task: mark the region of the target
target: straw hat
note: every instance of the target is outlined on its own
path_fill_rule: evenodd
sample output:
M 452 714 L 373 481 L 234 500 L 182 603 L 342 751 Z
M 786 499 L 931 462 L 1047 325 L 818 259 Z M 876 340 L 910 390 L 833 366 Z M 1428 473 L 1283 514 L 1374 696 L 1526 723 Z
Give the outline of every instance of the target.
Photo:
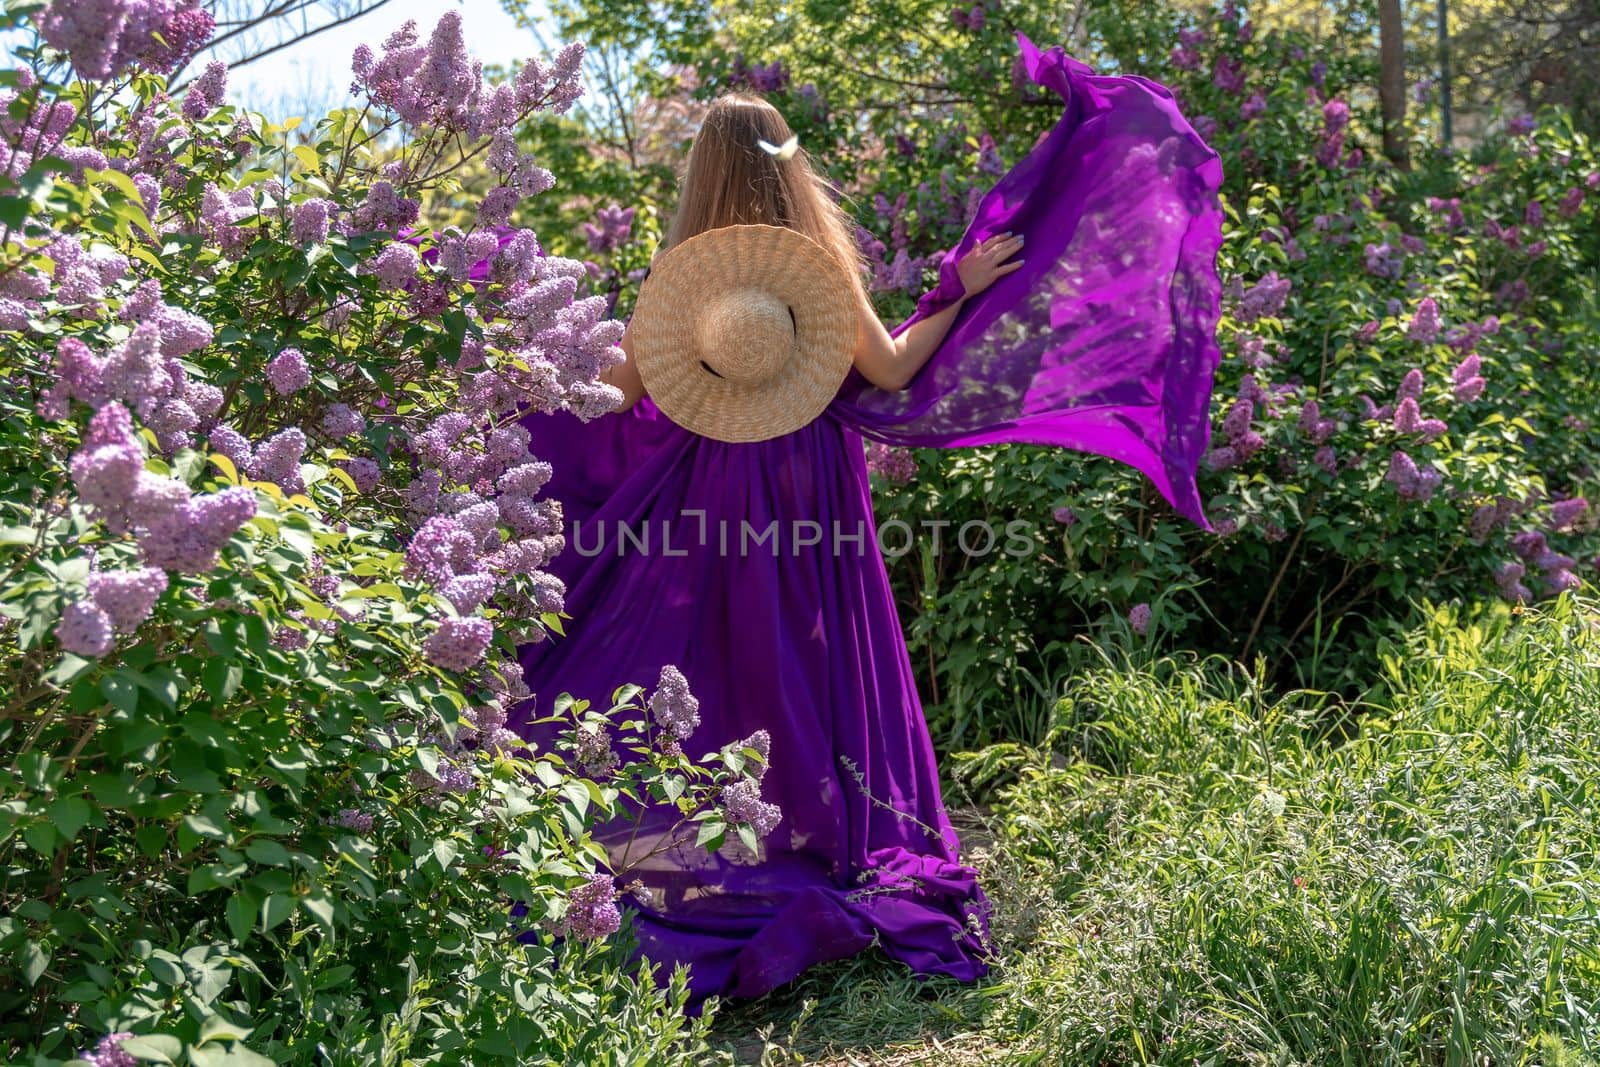
M 642 285 L 631 323 L 633 354 L 644 388 L 664 415 L 693 433 L 727 442 L 761 441 L 793 432 L 819 416 L 835 395 L 851 365 L 858 324 L 854 293 L 847 271 L 814 240 L 786 227 L 751 224 L 719 227 L 702 232 L 658 255 Z

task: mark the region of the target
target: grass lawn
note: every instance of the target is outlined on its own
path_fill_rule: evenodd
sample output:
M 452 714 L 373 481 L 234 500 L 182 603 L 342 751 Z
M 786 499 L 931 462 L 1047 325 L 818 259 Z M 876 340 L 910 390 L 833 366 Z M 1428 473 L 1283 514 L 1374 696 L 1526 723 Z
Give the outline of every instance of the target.
M 1600 616 L 1593 602 L 1564 599 L 1517 616 L 1498 606 L 1468 620 L 1444 610 L 1389 653 L 1368 699 L 1351 709 L 1304 691 L 1267 701 L 1247 674 L 1220 661 L 1111 662 L 1076 681 L 1059 705 L 1047 747 L 1001 747 L 955 760 L 956 774 L 991 802 L 962 812 L 967 847 L 995 904 L 996 960 L 990 977 L 976 986 L 917 981 L 875 953 L 819 969 L 760 1001 L 723 1005 L 712 1038 L 735 1063 L 915 1064 L 1539 1064 L 1588 1065 L 1600 1047 Z

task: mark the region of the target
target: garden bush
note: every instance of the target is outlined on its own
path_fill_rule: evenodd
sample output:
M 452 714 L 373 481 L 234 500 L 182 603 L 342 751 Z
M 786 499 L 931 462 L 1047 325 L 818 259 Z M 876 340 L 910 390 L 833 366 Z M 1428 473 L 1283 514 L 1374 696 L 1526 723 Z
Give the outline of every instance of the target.
M 411 23 L 353 58 L 355 107 L 276 126 L 223 102 L 227 70 L 213 63 L 174 100 L 162 74 L 211 36 L 209 15 L 171 2 L 79 4 L 10 5 L 5 29 L 41 33 L 0 76 L 0 375 L 0 633 L 9 647 L 0 682 L 0 1060 L 28 1063 L 656 1063 L 703 1047 L 704 1024 L 684 1018 L 684 978 L 628 965 L 623 869 L 612 870 L 591 829 L 627 815 L 644 792 L 679 801 L 686 831 L 710 849 L 754 833 L 721 800 L 749 795 L 767 760 L 765 738 L 693 739 L 726 746 L 691 759 L 695 702 L 671 666 L 649 694 L 637 685 L 557 701 L 563 741 L 533 752 L 506 725 L 525 691 L 514 648 L 561 630 L 563 588 L 542 566 L 563 547 L 560 505 L 539 495 L 551 471 L 533 455 L 519 413 L 562 409 L 590 418 L 616 401 L 597 373 L 622 358 L 603 295 L 585 295 L 581 262 L 549 254 L 512 213 L 556 178 L 515 144 L 514 128 L 563 113 L 578 95 L 579 44 L 486 85 L 450 13 L 424 38 Z M 420 203 L 446 195 L 469 160 L 494 179 L 462 227 L 429 228 Z

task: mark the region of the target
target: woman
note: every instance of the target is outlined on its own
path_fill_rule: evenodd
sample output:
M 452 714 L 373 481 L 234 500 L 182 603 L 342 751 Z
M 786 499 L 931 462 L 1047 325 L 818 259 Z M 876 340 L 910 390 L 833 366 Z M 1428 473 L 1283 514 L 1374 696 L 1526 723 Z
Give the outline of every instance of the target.
M 759 996 L 810 967 L 875 945 L 920 973 L 974 980 L 986 971 L 987 904 L 942 807 L 935 761 L 873 523 L 862 435 L 896 443 L 947 446 L 1009 440 L 1058 444 L 1117 457 L 1146 471 L 1177 508 L 1204 524 L 1193 488 L 1194 466 L 1205 446 L 1217 308 L 1215 156 L 1182 120 L 1165 91 L 1136 79 L 1095 78 L 1056 49 L 1042 56 L 1021 38 L 1028 73 L 1068 102 L 1062 121 L 994 188 L 915 316 L 890 333 L 870 308 L 850 227 L 803 152 L 773 151 L 792 136 L 780 113 L 756 96 L 726 95 L 711 107 L 691 149 L 680 202 L 661 253 L 719 227 L 765 223 L 805 234 L 848 274 L 857 318 L 850 376 L 822 416 L 769 440 L 720 441 L 674 424 L 645 393 L 629 328 L 621 344 L 629 358 L 606 376 L 625 396 L 619 412 L 584 426 L 566 415 L 530 417 L 534 449 L 556 469 L 548 493 L 565 505 L 570 544 L 552 568 L 569 586 L 567 636 L 524 648 L 523 663 L 535 700 L 524 710 L 522 730 L 547 743 L 537 719 L 563 691 L 598 701 L 626 681 L 650 684 L 668 664 L 679 668 L 700 704 L 691 750 L 714 749 L 765 730 L 770 751 L 761 794 L 782 813 L 757 856 L 737 846 L 709 854 L 691 844 L 660 848 L 672 813 L 648 813 L 640 832 L 611 843 L 613 861 L 652 856 L 633 870 L 640 953 L 656 963 L 689 963 L 692 995 Z M 596 540 L 623 528 L 668 536 L 651 553 Z M 1135 324 L 1124 329 L 1114 294 L 1139 302 Z M 1121 207 L 1154 210 L 1153 226 L 1125 224 Z M 739 536 L 746 529 L 778 532 L 775 544 Z M 1132 246 L 1141 256 L 1108 255 L 1108 245 Z

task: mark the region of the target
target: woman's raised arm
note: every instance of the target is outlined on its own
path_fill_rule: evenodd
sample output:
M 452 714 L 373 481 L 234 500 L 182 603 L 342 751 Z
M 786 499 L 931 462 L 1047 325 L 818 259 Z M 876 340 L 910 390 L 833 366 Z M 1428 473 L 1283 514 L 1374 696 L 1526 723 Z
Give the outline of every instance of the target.
M 977 244 L 956 267 L 964 287 L 963 296 L 939 312 L 915 323 L 898 337 L 891 337 L 869 302 L 863 295 L 859 307 L 861 315 L 856 347 L 853 356 L 854 365 L 867 380 L 884 390 L 897 391 L 905 387 L 931 356 L 947 333 L 965 299 L 980 293 L 1000 277 L 1022 267 L 1023 260 L 1005 261 L 1022 247 L 1023 238 L 1006 233 L 992 236 Z

